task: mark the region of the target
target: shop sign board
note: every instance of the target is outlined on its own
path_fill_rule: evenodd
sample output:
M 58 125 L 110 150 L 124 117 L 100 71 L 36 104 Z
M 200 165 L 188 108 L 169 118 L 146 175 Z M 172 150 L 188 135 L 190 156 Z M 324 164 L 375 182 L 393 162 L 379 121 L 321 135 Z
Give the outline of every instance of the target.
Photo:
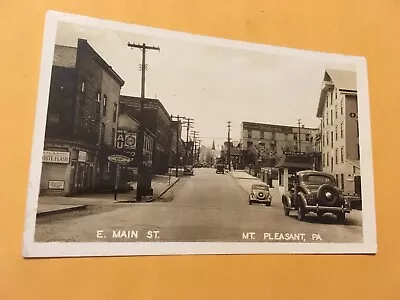
M 70 152 L 66 151 L 60 152 L 62 151 L 49 151 L 45 150 L 43 153 L 42 160 L 43 162 L 48 163 L 53 163 L 68 164 L 70 161 Z

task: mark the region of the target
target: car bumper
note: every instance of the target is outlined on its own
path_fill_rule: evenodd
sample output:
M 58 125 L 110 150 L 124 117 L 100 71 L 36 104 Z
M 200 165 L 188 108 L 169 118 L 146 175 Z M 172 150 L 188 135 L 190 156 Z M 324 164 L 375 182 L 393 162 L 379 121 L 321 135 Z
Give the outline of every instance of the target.
M 260 199 L 252 197 L 250 197 L 250 201 L 254 202 L 263 203 L 271 203 L 272 199 L 271 197 L 268 197 L 264 199 Z
M 306 205 L 304 209 L 308 212 L 316 212 L 314 213 L 323 212 L 342 212 L 349 213 L 351 210 L 351 208 L 343 206 L 339 207 L 320 206 L 319 205 L 313 206 Z

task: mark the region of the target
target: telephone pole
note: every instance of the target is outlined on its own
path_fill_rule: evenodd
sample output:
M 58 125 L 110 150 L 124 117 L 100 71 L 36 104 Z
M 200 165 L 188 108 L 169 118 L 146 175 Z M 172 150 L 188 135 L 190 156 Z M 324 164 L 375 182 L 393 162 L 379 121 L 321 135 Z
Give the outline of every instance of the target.
M 199 132 L 197 131 L 192 131 L 193 137 L 194 150 L 192 154 L 193 165 L 195 165 L 195 160 L 197 156 L 197 140 Z
M 194 119 L 190 118 L 184 118 L 186 122 L 185 122 L 183 126 L 186 127 L 186 150 L 185 163 L 188 164 L 188 160 L 189 160 L 188 156 L 189 144 L 189 132 L 192 127 L 193 129 L 193 123 Z
M 228 121 L 228 149 L 227 153 L 228 165 L 228 170 L 231 171 L 231 146 L 230 137 L 231 127 L 231 123 L 232 122 Z
M 183 117 L 178 115 L 176 116 L 171 115 L 171 119 L 173 119 L 175 118 L 177 122 L 176 125 L 176 177 L 178 177 L 179 176 L 178 171 L 180 159 L 179 146 L 180 135 L 180 131 L 179 131 L 181 123 L 181 119 L 185 117 Z
M 145 122 L 144 113 L 145 85 L 145 72 L 147 69 L 146 60 L 146 54 L 145 56 L 147 50 L 156 50 L 160 51 L 160 47 L 150 46 L 146 45 L 145 43 L 141 44 L 129 43 L 128 41 L 128 47 L 133 48 L 137 48 L 141 50 L 142 54 L 142 63 L 140 67 L 141 71 L 141 92 L 139 122 L 139 131 L 137 140 L 136 151 L 135 155 L 137 160 L 139 180 L 137 185 L 136 198 L 137 201 L 141 201 L 142 195 L 146 196 L 151 188 L 151 177 L 145 169 L 144 162 L 143 150 L 144 146 L 144 135 L 145 127 L 144 120 Z
M 301 128 L 301 119 L 298 119 L 298 151 L 301 152 L 301 130 L 300 132 Z

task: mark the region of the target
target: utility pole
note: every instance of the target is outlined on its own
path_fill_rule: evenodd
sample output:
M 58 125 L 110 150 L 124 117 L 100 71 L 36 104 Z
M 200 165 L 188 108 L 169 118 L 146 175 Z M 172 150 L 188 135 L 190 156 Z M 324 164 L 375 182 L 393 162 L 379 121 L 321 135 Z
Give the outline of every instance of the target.
M 200 159 L 201 149 L 201 140 L 198 140 L 198 147 L 197 158 L 197 162 L 200 163 Z
M 228 170 L 231 171 L 231 148 L 230 135 L 231 127 L 231 123 L 232 122 L 228 121 L 228 149 L 227 153 L 228 163 Z
M 188 159 L 189 161 L 187 154 L 188 154 L 189 146 L 189 132 L 192 127 L 193 129 L 193 123 L 194 119 L 190 118 L 184 118 L 186 122 L 184 123 L 186 128 L 186 155 L 185 160 L 186 158 L 186 164 L 188 164 Z
M 193 140 L 194 150 L 192 154 L 193 165 L 195 165 L 195 159 L 197 156 L 197 143 L 198 133 L 200 132 L 196 131 L 192 131 L 193 136 Z
M 177 123 L 176 124 L 176 177 L 178 177 L 179 176 L 178 171 L 180 158 L 179 147 L 180 133 L 179 131 L 181 123 L 181 119 L 185 117 L 178 116 L 180 115 L 175 116 L 171 115 L 171 119 L 176 118 Z
M 137 201 L 141 201 L 142 195 L 146 195 L 149 190 L 149 187 L 151 187 L 151 176 L 146 176 L 145 171 L 143 151 L 144 145 L 144 135 L 145 127 L 144 120 L 145 122 L 144 113 L 145 85 L 145 72 L 147 68 L 145 59 L 145 55 L 147 50 L 156 50 L 160 51 L 160 47 L 149 46 L 144 43 L 143 44 L 127 43 L 128 47 L 141 49 L 142 54 L 141 75 L 141 94 L 139 120 L 139 131 L 137 140 L 136 153 L 136 157 L 138 168 L 138 172 L 139 178 L 137 186 L 136 199 Z
M 298 151 L 301 152 L 301 119 L 298 119 L 298 146 L 299 144 L 298 148 Z

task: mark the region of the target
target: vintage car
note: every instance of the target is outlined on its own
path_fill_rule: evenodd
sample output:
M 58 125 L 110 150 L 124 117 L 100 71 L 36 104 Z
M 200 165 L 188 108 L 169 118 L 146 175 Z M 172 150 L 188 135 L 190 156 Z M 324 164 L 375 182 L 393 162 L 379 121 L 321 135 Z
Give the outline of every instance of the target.
M 271 206 L 272 198 L 269 191 L 269 187 L 267 184 L 261 183 L 256 183 L 258 184 L 254 184 L 251 186 L 251 190 L 249 196 L 249 205 L 251 205 L 254 203 L 263 203 L 267 205 L 267 206 Z
M 217 164 L 216 167 L 216 172 L 217 174 L 221 173 L 219 174 L 224 174 L 225 172 L 225 168 L 223 164 Z
M 338 187 L 334 176 L 328 173 L 316 171 L 307 170 L 297 172 L 293 178 L 292 187 L 282 195 L 282 201 L 284 214 L 288 216 L 292 210 L 297 210 L 297 218 L 301 221 L 303 221 L 306 214 L 310 212 L 316 213 L 321 218 L 325 213 L 330 213 L 334 214 L 339 222 L 343 222 L 345 219 L 345 214 L 351 212 L 351 206 L 344 196 L 342 192 Z
M 189 176 L 194 175 L 193 166 L 189 165 L 186 165 L 184 168 L 184 175 L 185 175 Z

